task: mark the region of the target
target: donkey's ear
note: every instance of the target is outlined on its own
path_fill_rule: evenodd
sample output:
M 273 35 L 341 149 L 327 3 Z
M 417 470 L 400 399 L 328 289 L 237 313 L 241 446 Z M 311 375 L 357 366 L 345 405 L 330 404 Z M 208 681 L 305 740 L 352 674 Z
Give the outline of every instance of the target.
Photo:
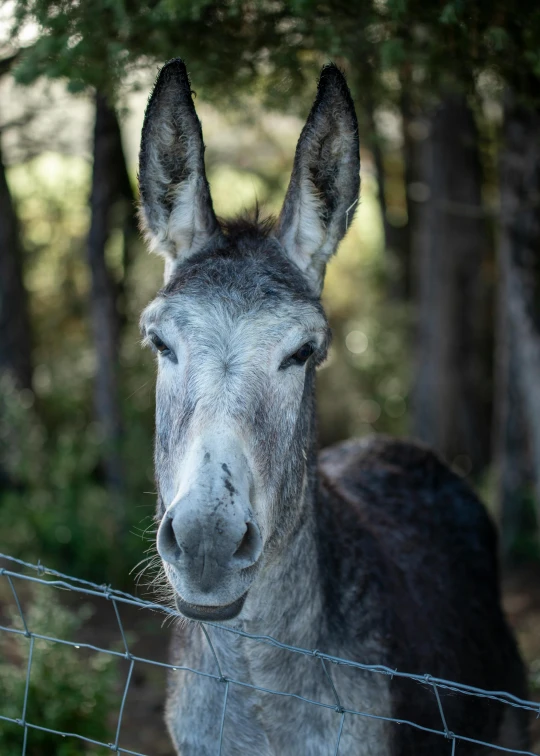
M 322 289 L 326 263 L 337 247 L 352 220 L 358 199 L 360 158 L 357 121 L 352 99 L 344 77 L 337 67 L 332 64 L 323 68 L 319 81 L 317 95 L 297 146 L 291 179 L 277 226 L 276 235 L 289 257 L 304 273 L 317 295 Z
M 204 147 L 201 126 L 194 108 L 188 75 L 183 61 L 177 59 L 169 62 L 160 71 L 146 110 L 143 127 L 139 161 L 140 212 L 141 226 L 152 250 L 166 257 L 166 279 L 178 261 L 183 260 L 201 249 L 220 229 L 214 212 L 204 165 Z

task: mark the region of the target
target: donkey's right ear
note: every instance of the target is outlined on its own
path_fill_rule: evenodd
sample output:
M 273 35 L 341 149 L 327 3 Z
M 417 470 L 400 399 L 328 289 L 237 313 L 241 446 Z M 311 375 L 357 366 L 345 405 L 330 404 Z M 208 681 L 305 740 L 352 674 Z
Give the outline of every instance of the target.
M 219 233 L 219 226 L 214 212 L 204 165 L 204 146 L 201 126 L 194 107 L 190 85 L 185 65 L 179 58 L 166 64 L 160 71 L 146 110 L 143 126 L 139 162 L 140 221 L 151 250 L 166 257 L 165 277 L 169 277 L 177 262 L 184 260 L 204 247 L 213 236 Z

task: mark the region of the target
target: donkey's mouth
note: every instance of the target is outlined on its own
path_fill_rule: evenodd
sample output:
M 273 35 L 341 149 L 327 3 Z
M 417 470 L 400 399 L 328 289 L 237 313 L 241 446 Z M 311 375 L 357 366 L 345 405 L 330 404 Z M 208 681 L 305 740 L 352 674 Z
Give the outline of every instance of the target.
M 238 599 L 230 604 L 222 606 L 209 606 L 193 604 L 185 601 L 176 593 L 175 600 L 177 608 L 187 619 L 206 621 L 222 621 L 235 618 L 240 612 L 247 596 L 247 592 Z

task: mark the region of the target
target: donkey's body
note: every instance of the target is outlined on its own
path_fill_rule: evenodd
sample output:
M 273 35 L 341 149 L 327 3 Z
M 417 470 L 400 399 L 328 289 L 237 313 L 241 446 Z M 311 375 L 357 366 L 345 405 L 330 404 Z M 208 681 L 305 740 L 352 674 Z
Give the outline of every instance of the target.
M 333 656 L 449 679 L 484 688 L 525 694 L 521 662 L 500 608 L 494 529 L 482 505 L 465 485 L 428 450 L 406 442 L 375 438 L 338 445 L 322 452 L 318 468 L 313 444 L 308 455 L 308 481 L 300 506 L 284 498 L 285 509 L 296 519 L 283 522 L 274 560 L 272 554 L 247 597 L 240 616 L 229 624 L 253 634 L 269 635 L 292 646 L 321 650 Z M 296 700 L 233 685 L 229 685 L 222 754 L 284 756 L 331 754 L 337 740 L 340 714 Z M 292 693 L 329 704 L 335 703 L 330 684 L 319 661 L 208 628 L 224 677 L 271 690 Z M 440 731 L 442 724 L 433 689 L 370 672 L 327 664 L 343 707 L 382 716 L 405 719 Z M 167 709 L 167 724 L 180 755 L 216 753 L 225 693 L 224 684 L 186 672 L 173 673 Z M 339 753 L 354 756 L 406 756 L 443 753 L 446 746 L 441 736 L 375 719 L 348 715 L 345 720 Z M 504 708 L 480 698 L 441 694 L 449 728 L 467 737 L 516 747 L 525 745 L 523 717 L 518 709 L 504 719 Z M 190 623 L 178 629 L 172 646 L 175 663 L 215 675 L 219 672 L 212 651 L 199 626 Z M 250 280 L 264 280 L 263 270 L 272 260 L 225 258 L 229 267 L 239 266 L 230 292 L 237 308 L 249 309 Z M 202 278 L 206 287 L 219 280 L 224 259 L 209 257 L 202 262 L 186 263 L 181 275 L 166 287 L 171 294 Z M 468 743 L 459 743 L 459 754 L 484 753 Z M 313 429 L 313 402 L 305 406 L 304 421 Z M 236 248 L 242 248 L 242 240 L 234 237 Z
M 325 356 L 330 334 L 319 300 L 326 261 L 345 232 L 358 192 L 358 145 L 354 109 L 341 74 L 332 66 L 323 71 L 315 104 L 299 144 L 291 183 L 280 219 L 275 226 L 245 223 L 220 225 L 214 217 L 204 172 L 202 139 L 182 62 L 176 61 L 163 68 L 147 111 L 141 154 L 141 189 L 144 225 L 153 245 L 167 255 L 166 286 L 142 316 L 142 332 L 161 354 L 157 391 L 156 473 L 160 493 L 158 547 L 179 610 L 190 618 L 219 621 L 256 635 L 270 635 L 287 644 L 357 661 L 456 680 L 479 687 L 524 694 L 522 664 L 500 608 L 494 530 L 483 508 L 467 487 L 428 451 L 412 444 L 382 439 L 348 443 L 325 451 L 317 465 L 314 413 L 315 367 Z M 179 755 L 217 754 L 226 689 L 227 701 L 221 751 L 222 755 L 313 756 L 334 753 L 341 717 L 327 672 L 332 677 L 341 707 L 374 716 L 345 715 L 339 753 L 351 756 L 412 756 L 450 752 L 450 743 L 438 735 L 377 717 L 399 718 L 436 730 L 444 729 L 433 688 L 355 668 L 321 664 L 319 659 L 276 648 L 218 628 L 208 628 L 223 676 L 236 684 L 181 671 L 173 673 L 166 720 Z M 526 727 L 517 709 L 505 712 L 483 699 L 441 693 L 448 729 L 467 737 L 519 748 L 526 744 Z M 197 624 L 188 624 L 179 629 L 173 645 L 175 663 L 215 675 L 218 669 L 211 647 Z M 289 693 L 331 705 L 330 709 L 248 687 Z M 458 754 L 477 754 L 477 746 L 461 741 Z

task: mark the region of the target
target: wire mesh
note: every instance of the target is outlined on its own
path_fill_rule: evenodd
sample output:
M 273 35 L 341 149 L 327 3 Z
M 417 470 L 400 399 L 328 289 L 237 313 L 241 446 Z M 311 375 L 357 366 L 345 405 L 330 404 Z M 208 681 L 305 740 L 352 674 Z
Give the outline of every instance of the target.
M 29 731 L 36 730 L 65 738 L 71 738 L 118 753 L 134 756 L 152 756 L 121 746 L 121 737 L 123 716 L 135 665 L 139 663 L 177 671 L 184 671 L 212 679 L 223 686 L 223 706 L 216 755 L 222 754 L 224 726 L 226 719 L 230 686 L 238 686 L 255 691 L 296 699 L 312 705 L 336 712 L 336 736 L 333 754 L 338 756 L 346 716 L 365 717 L 412 727 L 440 736 L 446 740 L 449 755 L 459 753 L 459 741 L 466 742 L 497 752 L 531 756 L 540 756 L 537 752 L 515 749 L 473 738 L 451 731 L 448 727 L 440 694 L 441 689 L 456 694 L 486 698 L 504 705 L 524 710 L 540 717 L 540 703 L 519 698 L 508 692 L 483 689 L 429 675 L 407 673 L 381 665 L 366 664 L 333 656 L 320 651 L 291 646 L 266 635 L 254 635 L 242 630 L 213 623 L 197 622 L 209 646 L 216 664 L 216 674 L 209 672 L 135 655 L 131 651 L 118 604 L 130 605 L 166 616 L 181 617 L 179 613 L 169 607 L 142 599 L 121 591 L 80 579 L 0 553 L 0 560 L 5 560 L 14 568 L 0 567 L 0 578 L 6 580 L 13 597 L 22 628 L 0 625 L 0 631 L 27 639 L 29 646 L 24 695 L 20 718 L 2 715 L 2 703 L 0 699 L 0 720 L 20 726 L 22 732 L 21 756 L 25 756 Z M 78 733 L 55 730 L 42 723 L 28 721 L 27 715 L 30 686 L 36 639 L 96 652 L 127 660 L 129 664 L 125 684 L 123 688 L 113 742 L 102 742 Z M 315 663 L 321 663 L 334 704 L 315 700 L 289 691 L 267 689 L 245 681 L 224 676 L 209 631 L 212 627 L 293 653 L 313 658 Z M 29 627 L 16 585 L 18 581 L 60 588 L 91 597 L 104 599 L 112 604 L 124 649 L 120 651 L 41 634 L 35 628 Z M 405 678 L 432 687 L 441 720 L 440 729 L 426 727 L 416 722 L 344 707 L 328 670 L 328 664 L 354 668 L 374 674 Z M 28 574 L 21 569 L 30 570 L 33 574 Z

